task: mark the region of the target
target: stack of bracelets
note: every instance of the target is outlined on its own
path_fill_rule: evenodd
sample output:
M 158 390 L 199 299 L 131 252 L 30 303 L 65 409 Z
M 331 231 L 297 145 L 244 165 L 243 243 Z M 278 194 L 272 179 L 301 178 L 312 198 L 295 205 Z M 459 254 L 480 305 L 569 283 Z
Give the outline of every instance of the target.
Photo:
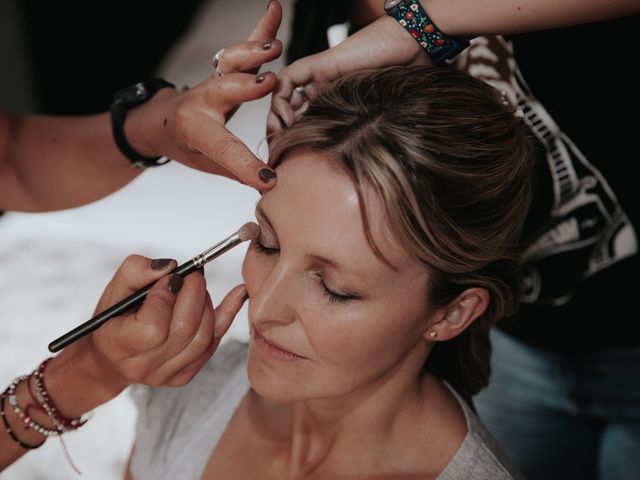
M 0 397 L 0 414 L 5 430 L 16 443 L 25 449 L 35 449 L 43 445 L 47 437 L 58 436 L 66 432 L 76 430 L 88 420 L 90 413 L 74 419 L 64 416 L 54 404 L 45 386 L 44 378 L 46 366 L 50 359 L 46 359 L 30 376 L 19 376 L 11 383 Z M 18 437 L 16 429 L 12 429 L 5 411 L 5 401 L 7 401 L 13 411 L 23 424 L 26 431 L 31 429 L 46 437 L 41 443 L 33 445 L 25 442 Z M 23 381 L 27 381 L 27 389 L 32 400 L 29 404 L 22 408 L 18 403 L 16 392 L 18 386 Z M 47 415 L 54 427 L 50 428 L 41 425 L 32 419 L 30 413 L 33 409 L 39 411 Z

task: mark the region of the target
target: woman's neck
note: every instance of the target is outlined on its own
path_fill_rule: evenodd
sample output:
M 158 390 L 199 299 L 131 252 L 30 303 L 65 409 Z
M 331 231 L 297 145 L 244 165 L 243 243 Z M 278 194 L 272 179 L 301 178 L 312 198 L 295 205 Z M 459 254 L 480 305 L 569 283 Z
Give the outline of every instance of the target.
M 267 409 L 262 419 L 269 418 L 269 428 L 276 430 L 277 437 L 282 440 L 282 461 L 287 463 L 292 478 L 307 477 L 314 472 L 338 473 L 342 475 L 357 474 L 393 468 L 392 463 L 402 464 L 416 450 L 409 447 L 421 440 L 430 420 L 435 417 L 429 405 L 427 392 L 438 382 L 433 378 L 428 381 L 421 377 L 420 372 L 424 356 L 419 360 L 410 355 L 392 370 L 387 372 L 372 382 L 345 395 L 329 399 L 318 399 L 288 403 L 275 402 L 258 397 L 263 406 Z

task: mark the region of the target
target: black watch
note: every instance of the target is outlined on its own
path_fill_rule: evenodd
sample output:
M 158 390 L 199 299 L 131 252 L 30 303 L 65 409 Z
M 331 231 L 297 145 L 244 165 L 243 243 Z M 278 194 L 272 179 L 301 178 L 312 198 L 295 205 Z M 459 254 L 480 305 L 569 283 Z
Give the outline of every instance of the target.
M 160 78 L 156 78 L 148 81 L 139 83 L 120 89 L 114 95 L 110 107 L 112 130 L 115 142 L 122 154 L 128 158 L 135 167 L 150 167 L 162 165 L 170 160 L 165 157 L 145 157 L 134 150 L 128 142 L 124 133 L 124 126 L 126 115 L 128 110 L 142 104 L 150 99 L 162 88 L 175 88 L 175 85 Z

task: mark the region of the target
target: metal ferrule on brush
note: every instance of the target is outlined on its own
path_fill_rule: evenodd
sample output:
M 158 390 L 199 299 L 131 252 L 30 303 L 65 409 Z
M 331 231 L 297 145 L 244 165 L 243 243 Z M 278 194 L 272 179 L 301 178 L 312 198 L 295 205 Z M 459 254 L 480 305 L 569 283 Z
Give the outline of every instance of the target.
M 235 233 L 214 245 L 205 251 L 193 258 L 192 260 L 197 268 L 200 268 L 243 241 L 238 233 Z

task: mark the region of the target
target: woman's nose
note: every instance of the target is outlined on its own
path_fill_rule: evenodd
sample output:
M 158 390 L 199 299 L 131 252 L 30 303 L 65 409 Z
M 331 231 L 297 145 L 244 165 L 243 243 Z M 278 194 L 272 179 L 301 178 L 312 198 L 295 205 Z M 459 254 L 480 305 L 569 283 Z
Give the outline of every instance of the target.
M 249 306 L 249 314 L 253 323 L 276 323 L 287 324 L 292 322 L 295 317 L 295 311 L 296 285 L 292 273 L 285 265 L 279 263 L 273 267 L 265 278 L 257 291 L 252 294 Z

